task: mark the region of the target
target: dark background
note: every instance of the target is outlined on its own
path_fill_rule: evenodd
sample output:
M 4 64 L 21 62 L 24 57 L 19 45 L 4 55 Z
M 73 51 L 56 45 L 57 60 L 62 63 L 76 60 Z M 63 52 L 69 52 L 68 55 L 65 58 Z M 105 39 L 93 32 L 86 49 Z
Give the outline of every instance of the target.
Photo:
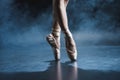
M 28 46 L 38 44 L 38 43 L 41 44 L 45 42 L 45 36 L 50 32 L 52 23 L 52 0 L 0 0 L 0 48 L 8 47 L 13 46 Z M 120 0 L 70 0 L 69 4 L 67 9 L 69 22 L 70 30 L 71 30 L 78 45 L 120 45 Z

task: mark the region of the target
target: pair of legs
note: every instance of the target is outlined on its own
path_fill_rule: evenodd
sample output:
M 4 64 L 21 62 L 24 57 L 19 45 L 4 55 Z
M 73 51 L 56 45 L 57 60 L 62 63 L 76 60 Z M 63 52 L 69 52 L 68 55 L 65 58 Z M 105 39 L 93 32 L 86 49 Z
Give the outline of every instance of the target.
M 53 0 L 53 23 L 52 30 L 51 35 L 50 33 L 47 37 L 47 40 L 53 49 L 55 58 L 57 60 L 61 59 L 60 58 L 60 35 L 61 31 L 64 33 L 65 37 L 66 48 L 69 58 L 73 61 L 75 61 L 77 58 L 77 54 L 76 45 L 74 40 L 72 36 L 72 34 L 69 29 L 68 24 L 66 9 L 68 2 L 68 0 Z

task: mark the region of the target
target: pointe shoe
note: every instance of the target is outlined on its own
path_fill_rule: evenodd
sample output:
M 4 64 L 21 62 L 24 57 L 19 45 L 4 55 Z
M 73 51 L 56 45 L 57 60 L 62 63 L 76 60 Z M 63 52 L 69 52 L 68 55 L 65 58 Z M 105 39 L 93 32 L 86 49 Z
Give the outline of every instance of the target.
M 47 42 L 49 43 L 53 50 L 55 59 L 56 61 L 60 60 L 60 49 L 59 45 L 58 45 L 56 40 L 52 34 L 49 34 L 46 38 Z
M 66 36 L 65 38 L 66 48 L 68 55 L 71 61 L 76 61 L 77 59 L 77 52 L 76 45 L 72 37 L 68 37 Z

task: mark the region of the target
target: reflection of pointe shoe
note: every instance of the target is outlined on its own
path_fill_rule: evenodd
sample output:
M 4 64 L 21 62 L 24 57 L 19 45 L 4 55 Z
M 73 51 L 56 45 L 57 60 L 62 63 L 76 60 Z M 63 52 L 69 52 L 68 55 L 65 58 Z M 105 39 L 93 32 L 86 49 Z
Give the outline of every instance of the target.
M 46 39 L 52 48 L 54 53 L 55 60 L 57 60 L 57 62 L 60 58 L 60 50 L 59 45 L 58 45 L 56 40 L 52 34 L 49 34 L 46 38 Z
M 67 37 L 66 35 L 65 40 L 66 44 L 66 48 L 68 55 L 71 60 L 72 61 L 76 61 L 77 59 L 77 52 L 76 45 L 72 37 Z

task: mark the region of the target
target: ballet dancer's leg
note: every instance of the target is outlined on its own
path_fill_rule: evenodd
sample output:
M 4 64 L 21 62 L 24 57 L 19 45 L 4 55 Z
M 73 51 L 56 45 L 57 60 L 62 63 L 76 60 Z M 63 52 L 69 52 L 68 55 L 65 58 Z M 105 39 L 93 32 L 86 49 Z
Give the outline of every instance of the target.
M 73 38 L 72 34 L 69 29 L 68 24 L 67 16 L 66 9 L 68 2 L 68 0 L 53 0 L 53 4 L 54 10 L 56 14 L 57 19 L 61 29 L 65 35 L 66 47 L 67 52 L 69 57 L 72 61 L 75 61 L 77 58 L 77 51 L 75 42 Z
M 53 21 L 52 30 L 51 35 L 50 33 L 47 37 L 47 40 L 51 46 L 53 50 L 55 59 L 56 61 L 60 60 L 60 37 L 61 29 L 57 18 L 57 14 L 54 1 L 53 2 Z
M 54 51 L 55 59 L 58 60 L 60 59 L 60 32 L 62 28 L 62 32 L 63 31 L 65 35 L 66 47 L 68 54 L 69 58 L 73 61 L 75 61 L 77 58 L 77 54 L 76 45 L 74 40 L 72 36 L 72 34 L 69 29 L 68 25 L 67 16 L 66 9 L 68 2 L 68 0 L 53 0 L 53 24 L 52 33 L 47 36 L 47 40 L 53 49 Z

